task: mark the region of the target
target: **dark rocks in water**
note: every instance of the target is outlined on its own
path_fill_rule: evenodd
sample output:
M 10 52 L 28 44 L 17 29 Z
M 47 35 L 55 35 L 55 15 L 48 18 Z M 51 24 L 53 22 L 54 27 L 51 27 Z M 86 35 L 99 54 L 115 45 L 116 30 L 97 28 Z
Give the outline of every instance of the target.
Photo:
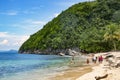
M 34 54 L 47 55 L 60 55 L 60 53 L 64 53 L 64 55 L 69 55 L 69 49 L 57 49 L 53 50 L 51 49 L 47 49 L 43 51 L 41 50 L 36 50 L 32 51 L 28 50 L 27 51 L 19 52 L 20 53 L 30 54 Z M 71 48 L 72 51 L 80 53 L 81 50 L 78 48 Z

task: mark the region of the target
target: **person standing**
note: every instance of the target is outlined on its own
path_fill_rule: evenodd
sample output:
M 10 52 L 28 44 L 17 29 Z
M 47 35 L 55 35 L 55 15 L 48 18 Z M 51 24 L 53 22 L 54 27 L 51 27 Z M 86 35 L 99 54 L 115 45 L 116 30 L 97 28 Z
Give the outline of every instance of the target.
M 87 57 L 86 63 L 89 64 L 89 59 Z
M 101 62 L 102 64 L 103 59 L 102 55 L 101 56 L 100 55 L 98 59 L 100 64 Z
M 95 55 L 93 58 L 93 62 L 96 63 L 97 59 Z
M 71 62 L 69 63 L 74 64 L 75 64 L 75 55 L 72 55 Z

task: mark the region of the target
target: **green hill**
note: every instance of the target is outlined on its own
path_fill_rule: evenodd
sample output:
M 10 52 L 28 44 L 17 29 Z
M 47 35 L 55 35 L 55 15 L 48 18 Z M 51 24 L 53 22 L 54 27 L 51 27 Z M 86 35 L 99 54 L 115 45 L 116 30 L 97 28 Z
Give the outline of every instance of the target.
M 63 52 L 67 54 L 67 50 L 70 49 L 78 50 L 89 52 L 99 52 L 115 50 L 113 49 L 116 48 L 116 50 L 120 50 L 120 46 L 119 35 L 115 38 L 114 36 L 112 39 L 107 36 L 104 35 L 107 34 L 109 26 L 115 26 L 114 32 L 116 31 L 117 34 L 119 34 L 119 30 L 120 16 L 120 0 L 95 0 L 97 1 L 79 3 L 72 6 L 66 10 L 62 12 L 59 16 L 55 18 L 51 21 L 46 24 L 43 28 L 34 34 L 30 36 L 30 38 L 20 47 L 19 52 L 22 53 L 35 53 L 54 54 L 58 54 L 59 52 Z

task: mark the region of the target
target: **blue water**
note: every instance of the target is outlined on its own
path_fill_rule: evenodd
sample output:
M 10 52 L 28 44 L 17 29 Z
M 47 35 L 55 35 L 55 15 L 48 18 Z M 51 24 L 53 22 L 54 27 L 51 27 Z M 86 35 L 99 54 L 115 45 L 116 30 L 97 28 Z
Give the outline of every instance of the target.
M 65 64 L 69 62 L 70 58 L 71 57 L 64 57 L 53 55 L 42 55 L 26 54 L 19 54 L 16 52 L 0 52 L 0 80 L 38 80 L 42 80 L 39 77 L 41 76 L 42 78 L 43 73 L 45 76 L 47 73 L 51 73 L 58 70 L 57 68 L 59 68 L 59 70 L 62 66 L 62 70 L 63 68 L 63 67 L 67 66 L 69 64 Z M 29 78 L 29 79 L 28 78 L 27 76 L 32 76 L 33 79 Z M 34 76 L 32 75 L 33 73 L 34 75 Z M 39 74 L 40 76 L 37 76 Z M 36 76 L 38 77 L 37 79 Z

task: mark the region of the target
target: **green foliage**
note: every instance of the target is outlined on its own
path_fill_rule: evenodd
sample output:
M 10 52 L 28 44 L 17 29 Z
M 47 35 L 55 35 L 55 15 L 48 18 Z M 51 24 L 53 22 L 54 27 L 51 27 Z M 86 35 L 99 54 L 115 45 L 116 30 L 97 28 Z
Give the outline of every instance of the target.
M 111 24 L 106 26 L 106 33 L 104 35 L 104 39 L 108 41 L 111 41 L 113 44 L 115 52 L 116 50 L 116 42 L 120 40 L 120 26 L 117 24 L 112 24 L 114 23 Z
M 114 30 L 118 29 L 117 25 L 119 25 L 120 21 L 119 14 L 120 16 L 120 0 L 95 0 L 97 1 L 79 3 L 72 6 L 66 10 L 62 12 L 59 16 L 55 18 L 51 21 L 46 24 L 43 28 L 34 34 L 30 36 L 30 37 L 21 47 L 19 51 L 22 52 L 33 52 L 37 50 L 41 51 L 41 52 L 46 50 L 49 49 L 54 50 L 61 49 L 76 48 L 76 47 L 89 52 L 95 52 L 108 51 L 113 50 L 112 44 L 111 43 L 108 37 L 110 35 L 107 35 L 108 33 L 107 27 L 112 25 L 115 24 L 114 26 L 116 29 Z M 119 40 L 116 40 L 115 42 L 117 47 L 119 47 L 116 49 L 120 49 L 120 45 L 116 43 L 120 43 Z

